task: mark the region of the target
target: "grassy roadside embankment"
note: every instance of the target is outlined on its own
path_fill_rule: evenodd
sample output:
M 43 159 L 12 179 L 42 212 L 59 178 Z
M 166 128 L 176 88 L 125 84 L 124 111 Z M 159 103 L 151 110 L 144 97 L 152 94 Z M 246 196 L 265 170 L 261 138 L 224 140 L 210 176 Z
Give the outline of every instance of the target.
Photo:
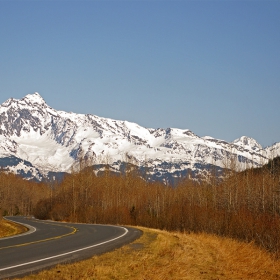
M 98 256 L 95 256 L 90 259 L 72 264 L 58 265 L 55 268 L 22 278 L 25 279 L 39 279 L 43 280 L 52 279 L 68 280 L 73 279 L 77 279 L 106 280 L 110 279 L 121 280 L 141 280 L 168 280 L 172 279 L 177 280 L 217 279 L 221 280 L 232 279 L 261 280 L 276 279 L 280 279 L 280 261 L 274 260 L 272 256 L 266 252 L 259 249 L 252 244 L 243 243 L 227 238 L 223 238 L 206 234 L 190 234 L 176 233 L 144 228 L 140 228 L 144 233 L 142 237 L 134 242 L 115 251 Z
M 28 230 L 25 226 L 18 224 L 12 222 L 4 219 L 3 218 L 0 222 L 0 238 L 5 237 L 6 237 L 22 233 L 27 231 Z

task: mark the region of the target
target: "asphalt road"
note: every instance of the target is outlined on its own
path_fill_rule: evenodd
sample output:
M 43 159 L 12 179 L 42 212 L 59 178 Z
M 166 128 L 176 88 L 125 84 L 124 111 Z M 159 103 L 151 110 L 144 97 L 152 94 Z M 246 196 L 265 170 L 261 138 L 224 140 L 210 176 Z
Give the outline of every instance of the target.
M 7 219 L 27 225 L 30 229 L 27 233 L 8 238 L 0 238 L 0 279 L 23 276 L 55 265 L 59 263 L 67 263 L 88 258 L 94 255 L 101 254 L 118 248 L 135 240 L 141 236 L 142 232 L 134 228 L 106 225 L 84 224 L 61 223 L 50 221 L 44 221 L 17 216 Z

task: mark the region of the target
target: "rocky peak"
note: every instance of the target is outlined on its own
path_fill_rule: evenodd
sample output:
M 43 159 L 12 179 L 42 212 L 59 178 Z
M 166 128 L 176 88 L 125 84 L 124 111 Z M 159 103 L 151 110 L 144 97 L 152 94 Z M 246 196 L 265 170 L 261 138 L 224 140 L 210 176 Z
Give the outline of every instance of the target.
M 263 148 L 255 139 L 245 136 L 243 136 L 233 141 L 232 143 L 236 145 L 241 146 L 245 148 L 249 148 L 254 150 L 259 149 L 263 149 Z
M 35 104 L 42 105 L 46 105 L 46 102 L 45 101 L 38 92 L 36 92 L 32 94 L 28 94 L 23 98 L 20 100 L 23 101 L 28 104 Z

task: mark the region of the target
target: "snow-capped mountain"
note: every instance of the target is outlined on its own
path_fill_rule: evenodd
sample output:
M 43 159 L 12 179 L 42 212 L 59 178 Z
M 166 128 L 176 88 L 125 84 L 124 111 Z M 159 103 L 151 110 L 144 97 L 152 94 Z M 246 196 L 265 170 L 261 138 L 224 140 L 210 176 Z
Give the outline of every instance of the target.
M 49 172 L 69 172 L 79 159 L 85 157 L 95 165 L 108 164 L 115 170 L 119 170 L 124 162 L 128 161 L 148 171 L 150 178 L 162 178 L 181 177 L 190 172 L 194 174 L 201 174 L 212 166 L 222 169 L 230 166 L 229 162 L 234 158 L 237 162 L 236 166 L 239 170 L 253 166 L 262 166 L 272 156 L 280 155 L 280 142 L 265 149 L 253 139 L 244 136 L 230 143 L 207 136 L 203 137 L 196 136 L 192 131 L 173 128 L 161 129 L 144 128 L 135 123 L 104 118 L 93 115 L 69 113 L 51 108 L 38 93 L 30 94 L 19 100 L 10 98 L 0 106 L 0 158 L 17 158 L 20 166 L 6 169 L 16 172 L 22 172 L 24 164 L 25 172 L 32 173 L 39 181 L 41 176 L 48 176 Z

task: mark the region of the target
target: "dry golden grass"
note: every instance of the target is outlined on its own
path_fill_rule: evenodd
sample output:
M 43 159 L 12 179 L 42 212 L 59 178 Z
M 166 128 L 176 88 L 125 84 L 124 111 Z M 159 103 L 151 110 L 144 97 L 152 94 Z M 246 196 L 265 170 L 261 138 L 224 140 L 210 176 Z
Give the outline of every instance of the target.
M 3 218 L 0 222 L 0 238 L 5 237 L 6 237 L 22 233 L 27 231 L 28 229 L 22 225 L 11 222 L 4 219 Z
M 280 261 L 274 260 L 272 256 L 256 247 L 252 244 L 241 243 L 227 238 L 221 238 L 216 236 L 204 234 L 191 234 L 173 233 L 157 230 L 141 228 L 144 233 L 142 237 L 131 244 L 123 247 L 112 252 L 83 261 L 72 264 L 62 265 L 58 265 L 52 269 L 28 276 L 22 279 L 40 279 L 44 280 L 51 279 L 59 279 L 64 280 L 77 279 L 106 280 L 110 279 L 121 280 L 132 280 L 136 279 L 147 280 L 192 280 L 203 279 L 212 280 L 217 279 L 221 280 L 232 279 L 256 280 L 280 279 Z

